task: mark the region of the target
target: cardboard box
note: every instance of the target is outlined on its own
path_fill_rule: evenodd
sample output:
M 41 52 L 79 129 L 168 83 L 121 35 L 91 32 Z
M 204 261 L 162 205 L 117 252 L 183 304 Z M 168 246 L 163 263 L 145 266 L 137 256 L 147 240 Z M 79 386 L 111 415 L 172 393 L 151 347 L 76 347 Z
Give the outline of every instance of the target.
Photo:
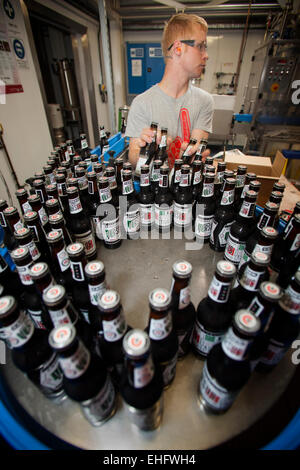
M 258 196 L 257 203 L 258 205 L 263 206 L 268 200 L 273 187 L 274 183 L 279 180 L 281 174 L 284 174 L 287 162 L 287 160 L 280 151 L 277 151 L 273 164 L 270 157 L 256 157 L 244 155 L 242 153 L 238 154 L 226 152 L 225 156 L 226 168 L 232 170 L 237 170 L 238 165 L 242 164 L 247 166 L 247 171 L 255 173 L 257 176 L 257 180 L 261 181 L 261 188 Z

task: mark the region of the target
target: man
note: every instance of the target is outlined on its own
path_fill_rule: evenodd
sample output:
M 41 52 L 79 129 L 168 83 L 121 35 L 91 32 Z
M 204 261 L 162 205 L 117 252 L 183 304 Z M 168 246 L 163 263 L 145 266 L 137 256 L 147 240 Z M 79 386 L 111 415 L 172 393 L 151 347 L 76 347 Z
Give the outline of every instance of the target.
M 168 152 L 170 168 L 174 166 L 174 160 L 182 155 L 188 144 L 190 137 L 197 138 L 197 144 L 191 148 L 189 154 L 193 154 L 198 148 L 202 138 L 207 139 L 212 130 L 213 100 L 210 94 L 190 84 L 190 79 L 199 78 L 204 70 L 208 56 L 206 39 L 208 26 L 204 19 L 196 15 L 181 13 L 171 17 L 164 29 L 162 47 L 165 60 L 165 70 L 161 82 L 155 85 L 134 99 L 130 108 L 126 130 L 126 136 L 130 136 L 129 153 L 129 159 L 135 168 L 139 159 L 141 148 L 151 141 L 154 134 L 150 127 L 151 122 L 157 122 L 159 129 L 165 126 L 168 130 Z M 157 143 L 161 142 L 159 130 L 157 136 Z

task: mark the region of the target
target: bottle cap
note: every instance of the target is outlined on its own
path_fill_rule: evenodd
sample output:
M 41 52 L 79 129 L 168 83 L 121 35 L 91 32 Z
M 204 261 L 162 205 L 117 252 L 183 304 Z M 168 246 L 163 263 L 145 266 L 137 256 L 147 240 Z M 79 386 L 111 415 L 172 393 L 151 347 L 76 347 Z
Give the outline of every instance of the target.
M 23 227 L 14 232 L 14 235 L 16 239 L 21 239 L 27 237 L 32 232 L 27 227 Z
M 252 199 L 253 200 L 255 200 L 257 197 L 257 192 L 256 192 L 253 190 L 248 190 L 247 192 L 246 190 L 245 197 Z
M 16 194 L 17 197 L 20 196 L 26 195 L 27 194 L 27 190 L 26 192 L 25 188 L 21 188 L 17 190 L 15 194 Z
M 273 202 L 268 201 L 265 205 L 265 209 L 266 208 L 273 212 L 277 212 L 279 209 L 279 204 L 277 204 Z
M 69 186 L 67 189 L 67 194 L 70 195 L 78 193 L 78 190 L 76 186 Z
M 57 199 L 53 198 L 50 199 L 49 198 L 46 202 L 46 206 L 48 207 L 51 207 L 57 205 L 59 203 Z
M 43 298 L 44 302 L 48 307 L 52 307 L 59 303 L 65 296 L 66 292 L 65 288 L 61 285 L 57 284 L 50 288 L 43 294 Z
M 5 210 L 4 208 L 4 213 L 5 215 L 9 215 L 16 214 L 18 212 L 16 208 L 12 206 L 7 207 Z
M 237 170 L 238 174 L 243 174 L 247 172 L 247 166 L 243 165 L 238 165 L 238 166 Z
M 63 239 L 63 233 L 61 231 L 55 230 L 53 230 L 49 232 L 46 237 L 48 242 L 49 243 L 51 244 Z
M 125 354 L 131 357 L 135 358 L 143 355 L 148 352 L 151 344 L 150 339 L 147 333 L 139 329 L 133 329 L 129 331 L 124 337 L 123 342 L 123 347 Z
M 55 214 L 51 214 L 49 217 L 49 221 L 51 225 L 51 222 L 55 224 L 56 223 L 61 222 L 59 221 L 64 220 L 64 218 L 62 214 L 61 213 L 57 213 Z
M 32 194 L 30 195 L 29 195 L 27 199 L 29 203 L 41 202 L 40 196 L 36 194 Z
M 268 265 L 270 261 L 270 256 L 266 253 L 258 251 L 257 251 L 253 253 L 252 252 L 251 259 L 257 266 L 268 266 Z
M 260 284 L 259 290 L 263 298 L 267 299 L 267 300 L 272 302 L 276 302 L 280 300 L 283 294 L 283 292 L 280 286 L 272 282 L 266 281 Z
M 264 234 L 266 238 L 267 238 L 275 240 L 276 239 L 278 235 L 278 231 L 274 228 L 270 226 L 265 226 L 267 227 L 263 227 L 262 232 L 263 236 Z
M 233 323 L 239 332 L 245 335 L 253 336 L 257 334 L 260 330 L 261 327 L 261 323 L 259 319 L 252 313 L 245 309 L 240 309 L 235 313 Z
M 120 304 L 120 296 L 116 291 L 110 290 L 105 291 L 98 300 L 98 308 L 102 311 L 107 312 L 114 311 Z
M 5 318 L 11 314 L 15 309 L 17 303 L 16 302 L 15 298 L 12 296 L 4 296 L 0 298 L 0 320 L 1 320 Z
M 30 254 L 28 248 L 24 246 L 25 247 L 20 247 L 16 249 L 11 252 L 11 256 L 14 262 L 19 261 L 20 261 L 27 257 Z
M 165 310 L 170 306 L 171 302 L 171 298 L 170 293 L 165 289 L 161 288 L 157 288 L 150 292 L 149 296 L 149 300 L 150 306 L 157 310 L 161 311 Z
M 67 248 L 67 252 L 69 255 L 70 256 L 78 256 L 85 252 L 84 246 L 82 243 L 78 242 L 77 243 L 73 243 L 68 245 Z
M 32 220 L 37 218 L 38 216 L 37 212 L 35 211 L 27 211 L 24 215 L 24 220 L 30 222 Z
M 44 274 L 49 273 L 49 268 L 46 262 L 39 262 L 39 263 L 35 263 L 30 269 L 30 275 L 32 279 L 38 279 L 44 275 Z
M 87 264 L 85 267 L 85 273 L 88 278 L 93 278 L 98 276 L 103 273 L 105 268 L 103 263 L 100 261 L 96 260 L 88 263 Z
M 217 267 L 216 269 L 219 274 L 224 277 L 232 278 L 236 273 L 236 269 L 235 265 L 231 262 L 229 261 L 221 260 L 217 263 Z
M 49 343 L 51 347 L 55 350 L 61 351 L 70 346 L 76 337 L 76 331 L 75 327 L 71 324 L 61 326 L 53 329 L 49 335 Z
M 178 260 L 180 261 L 176 261 L 173 265 L 173 274 L 180 278 L 186 278 L 190 276 L 192 272 L 192 266 L 189 262 L 182 260 Z

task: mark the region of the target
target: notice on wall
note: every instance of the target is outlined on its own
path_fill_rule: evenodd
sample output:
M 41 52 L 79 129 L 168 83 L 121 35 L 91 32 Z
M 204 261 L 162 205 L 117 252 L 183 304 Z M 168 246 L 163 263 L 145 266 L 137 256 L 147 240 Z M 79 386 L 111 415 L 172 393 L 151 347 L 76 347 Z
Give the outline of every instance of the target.
M 133 77 L 141 77 L 142 75 L 142 60 L 138 59 L 136 59 L 131 61 L 132 69 L 132 73 L 131 73 Z
M 5 94 L 23 92 L 23 88 L 20 79 L 18 69 L 20 67 L 24 67 L 28 68 L 28 63 L 26 54 L 25 39 L 26 32 L 20 2 L 16 0 L 0 0 L 0 84 L 5 86 Z

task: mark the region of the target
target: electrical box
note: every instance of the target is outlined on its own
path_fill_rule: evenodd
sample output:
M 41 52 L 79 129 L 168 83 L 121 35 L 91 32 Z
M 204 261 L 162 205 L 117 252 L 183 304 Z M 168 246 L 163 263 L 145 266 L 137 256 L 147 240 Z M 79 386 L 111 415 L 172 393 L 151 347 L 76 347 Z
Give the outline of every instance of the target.
M 132 97 L 136 95 L 142 93 L 161 80 L 164 72 L 164 60 L 160 43 L 126 43 L 127 59 L 128 95 Z

